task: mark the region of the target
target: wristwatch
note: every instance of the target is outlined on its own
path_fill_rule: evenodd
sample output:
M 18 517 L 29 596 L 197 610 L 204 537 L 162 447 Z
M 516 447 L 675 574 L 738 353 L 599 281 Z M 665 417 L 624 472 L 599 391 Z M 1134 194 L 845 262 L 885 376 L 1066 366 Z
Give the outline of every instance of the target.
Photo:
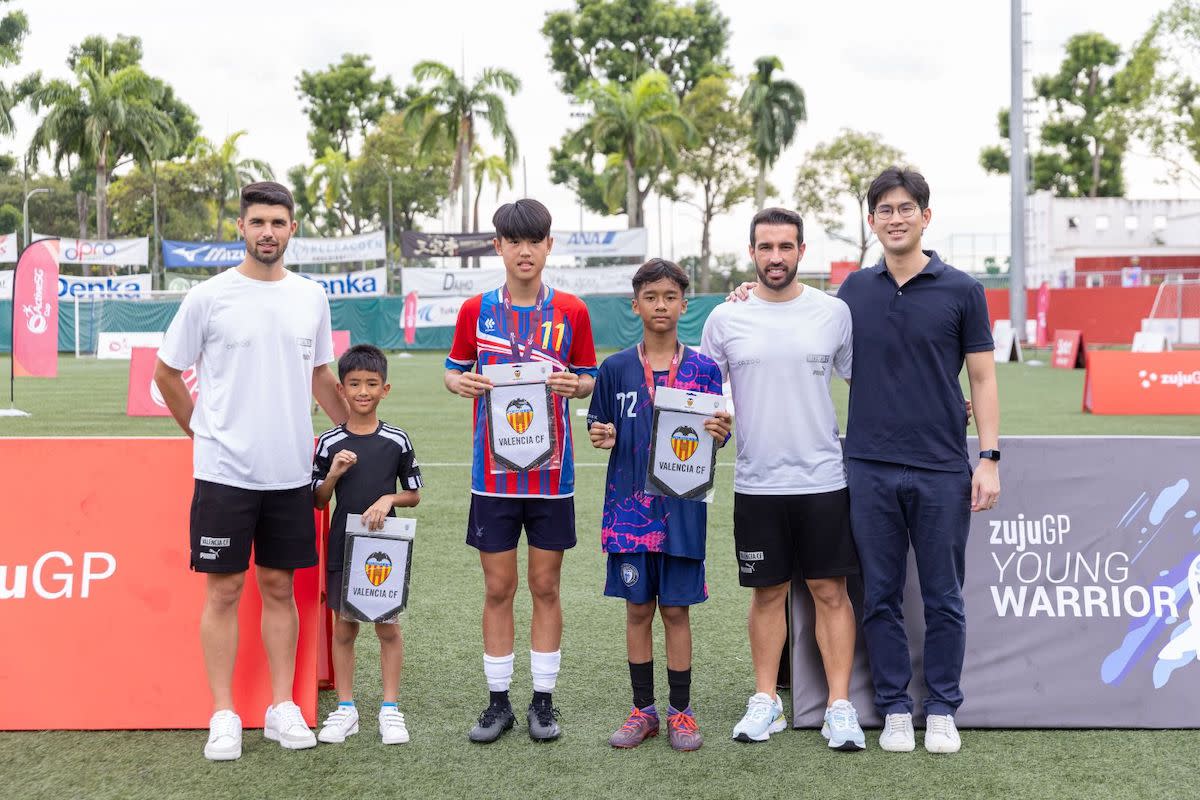
M 1000 450 L 996 449 L 991 449 L 989 450 L 984 450 L 979 453 L 979 458 L 992 460 L 998 462 L 1001 457 Z

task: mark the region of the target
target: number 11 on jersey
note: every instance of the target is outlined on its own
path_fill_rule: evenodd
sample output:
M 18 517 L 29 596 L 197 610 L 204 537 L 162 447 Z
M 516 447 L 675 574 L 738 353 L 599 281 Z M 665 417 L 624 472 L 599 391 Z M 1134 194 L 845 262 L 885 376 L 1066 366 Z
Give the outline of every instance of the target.
M 554 342 L 554 350 L 560 350 L 565 330 L 565 323 L 561 323 L 556 324 L 551 321 L 545 321 L 541 326 L 543 330 L 542 345 L 543 349 L 550 349 L 550 343 L 552 332 L 557 328 L 557 335 Z

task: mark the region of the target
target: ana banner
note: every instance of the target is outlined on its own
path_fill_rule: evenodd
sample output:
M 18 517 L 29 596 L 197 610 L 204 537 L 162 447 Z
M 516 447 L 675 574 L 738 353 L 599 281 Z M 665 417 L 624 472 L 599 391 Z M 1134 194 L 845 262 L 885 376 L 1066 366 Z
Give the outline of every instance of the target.
M 1196 728 L 1200 721 L 1200 463 L 1195 458 L 1198 439 L 1185 437 L 1004 437 L 1003 494 L 995 510 L 973 514 L 965 564 L 966 651 L 962 682 L 965 701 L 955 716 L 960 728 Z M 793 593 L 793 707 L 796 727 L 821 727 L 827 699 L 824 675 L 814 639 L 811 599 L 800 586 Z M 902 610 L 915 677 L 912 686 L 919 718 L 922 694 L 924 618 L 915 561 L 910 560 Z M 860 638 L 850 692 L 864 727 L 879 726 L 865 653 Z M 851 598 L 860 613 L 861 586 L 851 586 Z
M 16 268 L 13 294 L 12 367 L 14 376 L 56 377 L 57 372 L 59 299 L 55 288 L 58 284 L 58 240 L 52 239 L 33 243 L 23 251 Z
M 374 261 L 386 260 L 386 238 L 383 231 L 354 236 L 319 238 L 291 237 L 284 256 L 285 263 L 289 265 L 301 265 Z
M 149 237 L 107 240 L 91 240 L 60 237 L 60 263 L 123 266 L 131 265 L 146 266 L 149 262 Z M 53 237 L 42 234 L 33 233 L 32 237 L 34 241 Z
M 57 282 L 58 296 L 63 298 L 84 297 L 103 297 L 111 299 L 134 299 L 148 296 L 152 288 L 152 277 L 149 273 L 117 276 L 93 276 L 87 277 L 60 275 Z
M 417 291 L 422 297 L 441 296 L 456 296 L 467 297 L 500 287 L 505 282 L 505 271 L 502 266 L 480 269 L 434 269 L 406 268 L 402 270 L 402 284 L 405 290 Z M 614 294 L 632 295 L 632 277 L 638 268 L 637 264 L 625 266 L 590 268 L 548 267 L 544 270 L 543 279 L 550 286 L 575 295 Z
M 644 257 L 648 248 L 648 234 L 645 228 L 623 230 L 601 231 L 552 231 L 553 244 L 552 253 L 559 256 L 588 257 Z M 433 233 L 406 231 L 401 236 L 402 254 L 406 257 L 466 257 L 495 255 L 493 232 L 469 233 Z
M 245 256 L 245 241 L 225 242 L 195 242 L 163 240 L 162 245 L 163 266 L 168 269 L 206 267 L 226 267 L 239 265 Z
M 136 417 L 170 417 L 170 412 L 163 397 L 153 379 L 158 347 L 138 347 L 132 348 L 127 393 L 127 416 Z M 199 388 L 197 369 L 193 366 L 185 370 L 182 374 L 183 379 L 192 396 L 193 404 L 197 400 Z
M 386 293 L 386 266 L 373 269 L 354 272 L 321 274 L 313 273 L 298 273 L 303 277 L 321 284 L 330 297 L 360 297 L 379 296 Z
M 96 350 L 96 359 L 123 360 L 130 360 L 135 348 L 149 348 L 156 351 L 162 344 L 165 334 L 161 331 L 149 331 L 145 332 L 99 332 Z
M 19 254 L 19 248 L 16 234 L 0 234 L 0 263 L 15 263 Z

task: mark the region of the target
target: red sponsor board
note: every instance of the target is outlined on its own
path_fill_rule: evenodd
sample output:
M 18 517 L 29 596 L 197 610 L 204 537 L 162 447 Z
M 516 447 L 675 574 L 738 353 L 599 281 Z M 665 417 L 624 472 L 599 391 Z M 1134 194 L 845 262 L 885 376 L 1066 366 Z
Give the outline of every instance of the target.
M 1074 369 L 1086 366 L 1086 352 L 1082 332 L 1077 330 L 1056 330 L 1052 360 L 1052 366 L 1056 368 Z
M 1093 351 L 1088 355 L 1083 405 L 1085 411 L 1100 414 L 1200 414 L 1200 351 L 1180 351 L 1153 353 L 1122 351 Z
M 849 274 L 859 269 L 859 263 L 855 261 L 835 261 L 830 263 L 830 284 L 834 286 L 838 286 L 842 284 Z
M 133 347 L 131 351 L 129 377 L 127 393 L 127 416 L 147 416 L 170 417 L 170 412 L 153 378 L 157 359 L 157 348 Z M 193 365 L 181 374 L 195 404 L 198 395 L 198 377 L 196 369 Z
M 20 376 L 55 377 L 57 373 L 59 304 L 58 299 L 58 239 L 46 239 L 33 243 L 22 252 L 16 267 L 13 291 L 13 374 Z
M 189 572 L 189 510 L 192 492 L 192 445 L 185 437 L 153 439 L 67 438 L 32 439 L 0 438 L 0 479 L 7 496 L 21 500 L 5 504 L 0 590 L 0 642 L 21 643 L 19 657 L 4 658 L 0 730 L 206 728 L 212 708 L 197 629 L 205 593 L 205 577 Z M 261 602 L 251 564 L 240 605 L 238 657 L 234 678 L 235 707 L 246 727 L 260 727 L 272 694 L 260 632 Z M 295 591 L 300 627 L 293 695 L 310 726 L 316 723 L 319 567 L 295 571 Z
M 405 344 L 413 345 L 415 341 L 415 334 L 417 317 L 418 301 L 418 294 L 415 290 L 406 295 L 404 303 L 403 316 L 403 327 Z
M 351 347 L 351 338 L 349 330 L 333 330 L 332 334 L 334 359 L 337 359 Z

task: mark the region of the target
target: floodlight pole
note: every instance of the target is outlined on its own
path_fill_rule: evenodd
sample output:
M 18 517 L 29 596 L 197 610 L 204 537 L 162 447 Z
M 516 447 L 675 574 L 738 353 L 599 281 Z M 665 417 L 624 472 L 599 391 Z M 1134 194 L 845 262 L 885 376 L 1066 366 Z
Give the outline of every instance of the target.
M 1025 141 L 1023 52 L 1024 45 L 1023 0 L 1010 0 L 1011 30 L 1011 90 L 1009 120 L 1011 193 L 1010 263 L 1009 267 L 1010 321 L 1018 341 L 1025 341 L 1026 298 L 1025 285 L 1025 213 L 1027 189 Z

